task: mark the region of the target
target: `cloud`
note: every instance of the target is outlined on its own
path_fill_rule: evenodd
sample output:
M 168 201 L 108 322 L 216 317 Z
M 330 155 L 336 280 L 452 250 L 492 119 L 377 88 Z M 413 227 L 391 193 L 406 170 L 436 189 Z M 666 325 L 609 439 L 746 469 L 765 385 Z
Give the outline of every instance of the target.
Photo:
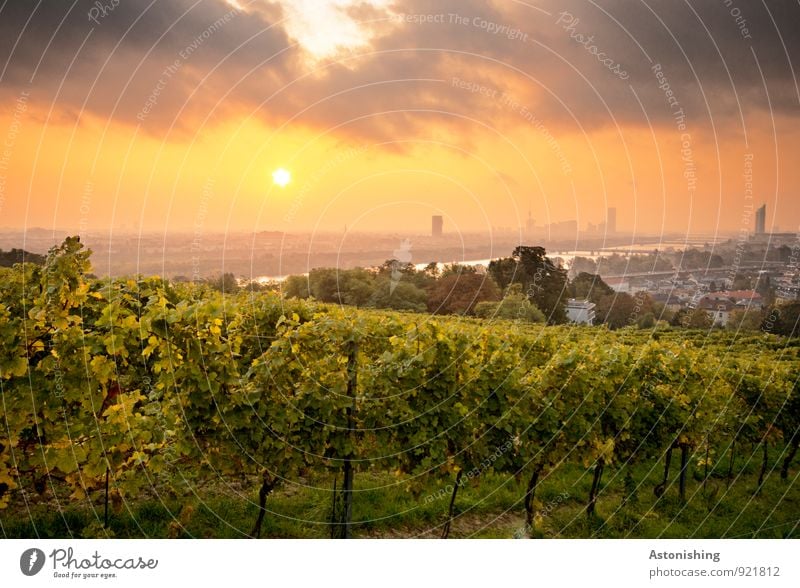
M 181 0 L 159 2 L 131 0 L 75 1 L 44 0 L 37 3 L 6 3 L 0 16 L 0 54 L 9 56 L 2 72 L 3 87 L 7 90 L 29 86 L 34 100 L 48 107 L 52 102 L 75 115 L 84 110 L 133 124 L 160 82 L 161 86 L 157 101 L 145 118 L 154 126 L 170 123 L 188 100 L 195 107 L 213 104 L 230 84 L 254 71 L 268 82 L 282 79 L 295 68 L 289 40 L 280 24 L 281 12 L 279 5 L 260 3 L 259 10 L 245 14 L 222 2 Z
M 196 129 L 199 120 L 241 117 L 243 112 L 273 124 L 292 124 L 377 141 L 417 137 L 441 131 L 468 136 L 467 129 L 508 129 L 519 125 L 519 115 L 502 98 L 504 93 L 559 133 L 588 131 L 612 125 L 673 125 L 673 113 L 652 67 L 657 64 L 692 125 L 738 133 L 742 122 L 770 111 L 796 119 L 799 97 L 793 68 L 800 59 L 800 5 L 790 0 L 757 4 L 742 1 L 698 2 L 609 0 L 592 2 L 573 0 L 531 3 L 466 0 L 399 0 L 389 7 L 362 2 L 340 9 L 364 28 L 370 43 L 329 59 L 313 60 L 303 48 L 303 36 L 332 34 L 324 29 L 288 33 L 281 2 L 239 1 L 245 10 L 214 26 L 231 13 L 231 6 L 219 0 L 121 0 L 92 23 L 88 12 L 104 2 L 44 0 L 38 3 L 9 2 L 0 11 L 0 54 L 9 56 L 2 72 L 2 89 L 9 96 L 30 85 L 32 100 L 75 117 L 83 110 L 155 133 Z M 467 90 L 453 78 L 470 82 Z

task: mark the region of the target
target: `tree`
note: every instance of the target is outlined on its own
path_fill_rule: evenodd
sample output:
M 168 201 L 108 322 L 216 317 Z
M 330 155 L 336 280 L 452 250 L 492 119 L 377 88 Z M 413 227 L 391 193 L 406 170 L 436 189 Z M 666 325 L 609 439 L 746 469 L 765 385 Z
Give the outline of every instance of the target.
M 762 327 L 765 331 L 776 334 L 791 337 L 800 336 L 800 301 L 795 301 L 787 304 L 772 307 L 765 318 Z
M 763 315 L 761 311 L 756 309 L 743 309 L 741 310 L 735 310 L 731 312 L 727 324 L 727 328 L 733 330 L 757 331 L 761 328 L 761 324 L 763 319 Z
M 289 276 L 280 287 L 287 298 L 306 298 L 312 296 L 320 301 L 357 306 L 366 305 L 374 292 L 376 285 L 376 274 L 363 268 L 356 268 L 348 270 L 339 270 L 335 268 L 316 268 L 311 271 L 308 277 L 302 276 Z
M 236 293 L 239 289 L 238 281 L 233 273 L 225 273 L 209 281 L 210 286 L 215 290 L 224 293 Z
M 603 281 L 599 275 L 581 272 L 571 282 L 569 288 L 569 293 L 570 297 L 578 299 L 587 299 L 596 304 L 603 296 L 614 294 L 614 290 Z
M 362 268 L 356 268 L 354 269 L 341 271 L 339 279 L 340 299 L 342 303 L 355 306 L 362 306 L 367 304 L 374 292 L 376 284 L 375 274 Z
M 522 284 L 524 281 L 521 275 L 521 269 L 517 260 L 510 257 L 506 258 L 499 258 L 490 262 L 488 268 L 489 273 L 500 288 L 504 291 L 511 283 L 518 283 Z
M 576 276 L 582 273 L 592 274 L 596 274 L 597 264 L 593 259 L 577 256 L 570 262 L 570 274 Z
M 549 323 L 566 323 L 566 314 L 565 310 L 566 300 L 565 292 L 567 281 L 566 270 L 556 266 L 545 256 L 546 250 L 541 247 L 534 247 L 520 246 L 515 248 L 512 257 L 517 259 L 530 280 L 525 286 L 530 300 L 546 314 Z
M 519 320 L 536 323 L 544 323 L 546 319 L 545 315 L 532 303 L 527 298 L 522 292 L 521 284 L 512 284 L 508 289 L 506 294 L 501 302 L 481 302 L 476 305 L 474 310 L 476 315 L 482 318 L 496 318 L 514 320 Z
M 712 319 L 706 311 L 701 309 L 682 309 L 675 317 L 678 321 L 678 325 L 685 328 L 696 329 L 709 329 L 713 324 Z
M 43 265 L 45 261 L 45 256 L 28 252 L 21 249 L 13 248 L 9 251 L 4 251 L 0 248 L 0 267 L 11 267 L 15 264 L 24 262 L 39 265 Z
M 655 323 L 655 315 L 656 309 L 651 297 L 644 291 L 639 291 L 633 296 L 626 293 L 615 293 L 602 296 L 597 300 L 595 312 L 597 318 L 608 325 L 612 329 L 616 329 L 631 325 L 636 325 L 640 328 L 651 328 Z
M 731 290 L 747 290 L 751 289 L 752 285 L 751 278 L 741 273 L 737 273 L 734 278 L 732 283 Z
M 641 329 L 650 329 L 654 328 L 656 323 L 654 315 L 652 312 L 646 312 L 637 322 L 637 326 Z
M 334 268 L 316 268 L 311 270 L 308 277 L 309 290 L 312 296 L 318 300 L 325 302 L 332 302 L 341 304 L 338 270 Z
M 640 290 L 634 294 L 635 306 L 635 315 L 632 319 L 632 322 L 636 320 L 640 317 L 648 313 L 652 313 L 655 314 L 656 307 L 654 301 L 648 292 L 644 290 Z
M 675 254 L 676 265 L 678 263 L 681 269 L 718 268 L 724 266 L 724 261 L 722 257 L 709 251 L 702 251 L 698 249 L 690 248 Z
M 671 322 L 675 314 L 672 310 L 668 308 L 663 302 L 659 302 L 653 301 L 652 308 L 652 312 L 654 316 L 658 321 L 662 321 Z
M 451 275 L 472 274 L 477 273 L 477 268 L 474 266 L 458 264 L 459 263 L 454 263 L 450 264 L 446 264 L 441 272 L 441 277 L 446 277 Z
M 305 299 L 310 297 L 309 280 L 307 276 L 291 275 L 286 278 L 281 285 L 281 292 L 288 298 L 298 298 Z
M 612 329 L 617 329 L 630 325 L 631 318 L 635 316 L 636 308 L 636 302 L 633 297 L 626 293 L 614 293 L 616 294 L 606 295 L 601 297 L 596 304 L 595 313 L 598 320 L 606 324 Z
M 755 291 L 763 297 L 767 297 L 768 293 L 772 286 L 770 278 L 768 274 L 763 274 L 757 278 L 755 287 Z
M 399 274 L 403 274 L 407 276 L 410 276 L 416 273 L 415 266 L 409 262 L 404 262 L 394 259 L 389 259 L 378 267 L 378 274 L 383 276 L 392 275 L 396 277 Z
M 611 255 L 599 258 L 596 263 L 597 268 L 593 273 L 612 275 L 636 273 L 643 273 L 655 271 L 669 271 L 673 269 L 673 265 L 665 255 L 656 253 L 629 255 L 622 255 L 615 253 Z
M 434 284 L 429 293 L 427 303 L 428 310 L 437 314 L 471 314 L 476 304 L 488 301 L 498 301 L 501 297 L 500 289 L 489 275 L 483 275 L 472 272 L 470 273 L 452 273 L 445 275 Z
M 440 276 L 441 272 L 438 266 L 438 262 L 433 261 L 433 262 L 428 263 L 421 272 L 429 276 L 434 279 L 438 278 Z
M 402 280 L 414 284 L 417 288 L 424 289 L 429 288 L 439 274 L 438 271 L 434 271 L 435 265 L 429 264 L 423 271 L 417 271 L 415 267 L 412 263 L 399 261 L 395 259 L 389 259 L 379 266 L 377 270 L 378 276 L 385 277 L 396 283 Z
M 264 282 L 260 282 L 256 280 L 251 280 L 242 287 L 251 293 L 262 292 L 281 292 L 282 288 L 280 281 L 275 280 L 271 280 Z
M 388 278 L 383 277 L 378 279 L 376 288 L 368 302 L 368 306 L 376 308 L 382 308 L 398 310 L 407 310 L 419 312 L 424 312 L 426 308 L 427 296 L 426 292 L 418 288 L 413 284 L 408 281 L 402 280 L 395 282 Z
M 529 300 L 544 312 L 550 324 L 566 323 L 565 307 L 566 303 L 567 271 L 556 265 L 547 257 L 544 247 L 517 246 L 514 250 L 511 257 L 494 260 L 489 264 L 489 272 L 500 287 L 504 289 L 513 282 L 521 284 Z

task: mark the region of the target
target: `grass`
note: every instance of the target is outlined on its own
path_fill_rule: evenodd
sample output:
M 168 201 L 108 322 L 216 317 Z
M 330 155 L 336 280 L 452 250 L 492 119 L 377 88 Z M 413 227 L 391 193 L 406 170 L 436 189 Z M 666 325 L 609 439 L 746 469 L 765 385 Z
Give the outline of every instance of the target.
M 625 500 L 624 469 L 606 467 L 594 519 L 586 517 L 585 507 L 591 481 L 590 470 L 566 464 L 542 479 L 537 490 L 538 515 L 532 536 L 544 538 L 800 538 L 800 474 L 795 467 L 786 481 L 780 479 L 777 467 L 772 468 L 760 492 L 756 493 L 759 459 L 737 462 L 733 484 L 726 485 L 727 461 L 721 460 L 704 487 L 701 470 L 690 466 L 685 504 L 678 495 L 677 468 L 673 466 L 670 486 L 660 499 L 652 491 L 663 474 L 663 464 L 651 462 L 633 467 L 636 496 Z M 142 497 L 118 506 L 110 516 L 108 532 L 102 528 L 103 502 L 61 505 L 39 498 L 27 507 L 19 498 L 0 514 L 0 529 L 6 538 L 124 537 L 129 538 L 247 538 L 258 513 L 257 488 L 219 482 L 185 498 L 169 495 Z M 410 482 L 382 472 L 363 472 L 356 474 L 353 515 L 355 537 L 439 537 L 451 495 L 445 490 L 452 480 L 431 480 L 414 495 Z M 451 537 L 510 538 L 524 536 L 524 510 L 522 501 L 526 480 L 485 472 L 480 478 L 459 488 Z M 332 479 L 324 477 L 282 485 L 269 498 L 261 537 L 302 538 L 329 538 Z M 779 461 L 776 450 L 771 467 Z

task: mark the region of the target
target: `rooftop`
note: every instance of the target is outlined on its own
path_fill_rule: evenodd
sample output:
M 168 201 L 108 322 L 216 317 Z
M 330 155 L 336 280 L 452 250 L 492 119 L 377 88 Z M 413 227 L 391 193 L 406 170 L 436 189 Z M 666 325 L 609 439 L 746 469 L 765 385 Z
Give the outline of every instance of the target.
M 567 302 L 567 308 L 582 309 L 592 309 L 596 307 L 595 303 L 585 300 L 569 299 Z

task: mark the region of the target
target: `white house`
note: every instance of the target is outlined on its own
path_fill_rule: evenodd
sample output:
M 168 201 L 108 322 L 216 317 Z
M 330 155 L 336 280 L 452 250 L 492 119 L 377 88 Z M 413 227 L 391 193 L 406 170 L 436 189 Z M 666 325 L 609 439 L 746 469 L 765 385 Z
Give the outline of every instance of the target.
M 592 325 L 595 318 L 595 304 L 587 300 L 583 300 L 569 299 L 566 305 L 566 312 L 569 321 L 579 324 L 583 324 Z
M 713 299 L 706 296 L 701 299 L 698 307 L 706 312 L 714 325 L 723 327 L 727 325 L 731 312 L 737 309 L 737 305 L 732 301 L 725 298 Z

